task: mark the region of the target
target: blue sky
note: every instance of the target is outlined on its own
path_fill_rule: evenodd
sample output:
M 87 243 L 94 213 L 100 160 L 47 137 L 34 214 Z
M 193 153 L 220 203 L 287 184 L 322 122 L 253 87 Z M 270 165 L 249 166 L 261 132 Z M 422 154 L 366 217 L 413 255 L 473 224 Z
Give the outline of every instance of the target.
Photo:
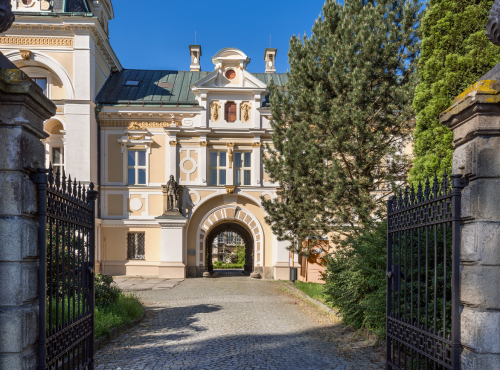
M 197 43 L 202 46 L 201 70 L 208 71 L 214 70 L 210 59 L 219 50 L 226 47 L 236 47 L 246 53 L 252 60 L 248 67 L 249 72 L 264 72 L 264 49 L 270 45 L 270 35 L 272 35 L 272 47 L 279 48 L 276 63 L 278 73 L 285 73 L 288 68 L 287 57 L 290 37 L 295 34 L 311 33 L 311 29 L 323 6 L 325 0 L 271 0 L 255 2 L 246 1 L 222 0 L 214 2 L 206 0 L 183 0 L 179 1 L 169 0 L 114 0 L 115 19 L 110 22 L 110 41 L 124 68 L 185 70 L 189 70 L 189 45 L 195 43 L 195 29 L 197 33 Z

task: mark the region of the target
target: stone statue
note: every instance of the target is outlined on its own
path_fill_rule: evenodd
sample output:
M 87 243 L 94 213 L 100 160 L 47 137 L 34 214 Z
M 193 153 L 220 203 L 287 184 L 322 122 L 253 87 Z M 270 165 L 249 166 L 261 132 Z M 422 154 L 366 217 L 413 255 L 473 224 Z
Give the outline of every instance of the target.
M 15 16 L 13 12 L 12 13 L 12 8 L 11 1 L 9 0 L 0 0 L 0 33 L 6 32 L 12 25 L 15 20 Z
M 174 175 L 171 175 L 169 181 L 167 182 L 166 189 L 167 203 L 167 207 L 166 211 L 168 212 L 171 211 L 175 211 L 179 212 L 180 207 L 179 206 L 179 187 L 177 183 L 174 179 Z
M 496 45 L 500 47 L 500 0 L 495 0 L 495 1 L 490 11 L 489 17 L 486 26 L 486 35 L 491 42 Z

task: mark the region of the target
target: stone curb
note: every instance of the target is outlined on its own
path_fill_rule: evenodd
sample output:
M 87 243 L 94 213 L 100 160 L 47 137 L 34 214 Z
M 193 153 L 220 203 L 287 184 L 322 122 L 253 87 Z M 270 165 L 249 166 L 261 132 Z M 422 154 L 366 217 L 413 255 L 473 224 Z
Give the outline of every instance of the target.
M 108 343 L 112 340 L 116 339 L 120 335 L 142 322 L 146 316 L 146 307 L 144 307 L 143 316 L 135 320 L 130 323 L 126 323 L 119 327 L 114 328 L 110 330 L 110 333 L 103 336 L 99 338 L 94 340 L 94 348 L 95 352 L 100 350 Z
M 323 311 L 328 314 L 332 314 L 340 317 L 339 312 L 329 307 L 320 301 L 317 300 L 309 296 L 294 286 L 290 282 L 286 282 L 282 281 L 281 283 L 289 289 L 294 293 L 304 299 L 312 303 L 322 310 Z

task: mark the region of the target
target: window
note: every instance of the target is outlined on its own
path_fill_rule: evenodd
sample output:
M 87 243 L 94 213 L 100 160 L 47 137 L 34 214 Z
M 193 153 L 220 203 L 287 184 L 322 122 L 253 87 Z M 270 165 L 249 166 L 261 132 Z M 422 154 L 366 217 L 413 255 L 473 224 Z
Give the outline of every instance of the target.
M 53 168 L 54 174 L 57 174 L 58 172 L 62 175 L 64 167 L 64 148 L 62 147 L 52 147 L 52 156 L 51 161 Z
M 226 185 L 227 161 L 227 151 L 210 151 L 210 169 L 209 184 L 214 186 L 221 185 Z
M 233 102 L 227 102 L 225 105 L 225 120 L 228 122 L 235 122 L 237 117 L 237 105 Z
M 145 260 L 145 232 L 132 232 L 127 234 L 127 240 L 128 260 Z
M 42 88 L 44 95 L 47 96 L 47 78 L 33 78 L 33 80 L 38 86 Z
M 146 150 L 129 150 L 128 153 L 128 185 L 146 185 Z
M 139 86 L 140 82 L 140 81 L 129 80 L 125 82 L 125 86 L 130 86 L 135 87 Z
M 251 185 L 251 152 L 235 152 L 235 161 L 234 174 L 235 178 L 233 183 L 238 186 L 245 185 Z

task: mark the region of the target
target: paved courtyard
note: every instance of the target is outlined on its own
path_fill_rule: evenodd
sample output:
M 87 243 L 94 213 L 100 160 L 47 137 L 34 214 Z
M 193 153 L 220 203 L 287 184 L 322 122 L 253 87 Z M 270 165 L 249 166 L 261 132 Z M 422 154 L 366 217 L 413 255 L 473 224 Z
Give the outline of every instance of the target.
M 97 369 L 105 370 L 152 369 L 328 369 L 385 369 L 379 358 L 375 360 L 372 348 L 350 344 L 348 349 L 338 341 L 346 329 L 335 323 L 321 311 L 286 291 L 282 283 L 272 281 L 254 280 L 242 275 L 219 274 L 217 278 L 203 279 L 188 279 L 172 284 L 170 288 L 141 290 L 136 293 L 148 308 L 146 319 L 140 325 L 113 341 L 96 354 Z

